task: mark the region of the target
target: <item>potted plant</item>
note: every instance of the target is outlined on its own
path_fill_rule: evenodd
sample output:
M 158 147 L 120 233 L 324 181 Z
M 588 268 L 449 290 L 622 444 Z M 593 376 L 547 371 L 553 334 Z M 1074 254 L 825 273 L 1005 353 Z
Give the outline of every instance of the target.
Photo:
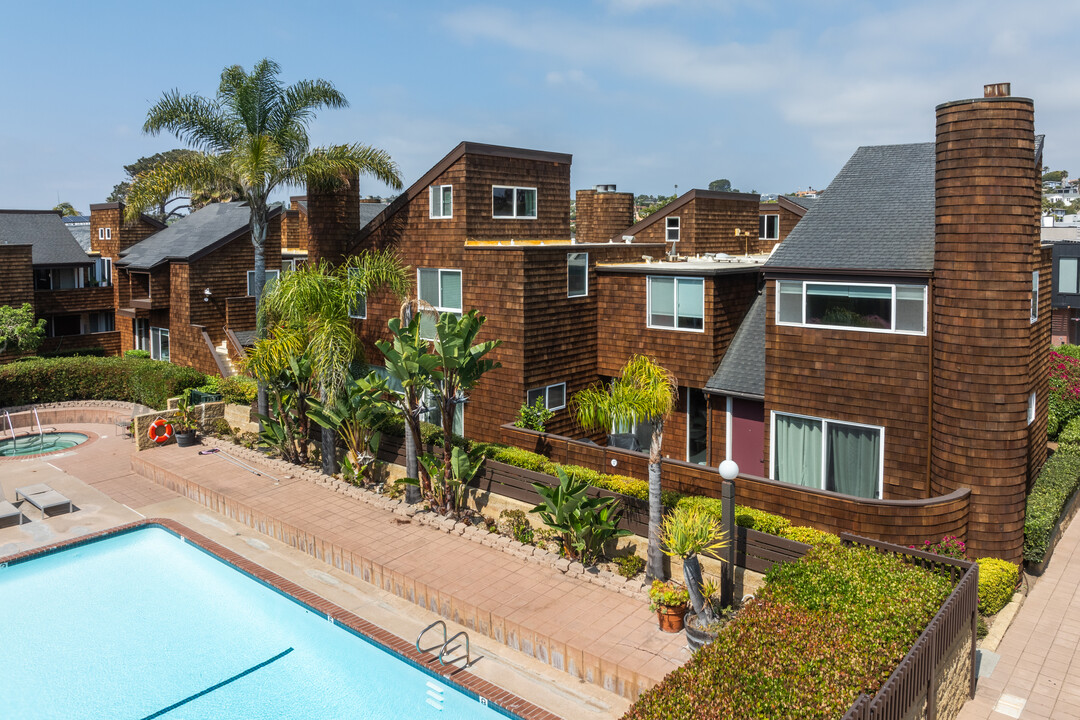
M 198 414 L 192 406 L 187 398 L 182 397 L 178 400 L 176 413 L 173 419 L 177 444 L 182 447 L 194 446 L 197 437 L 198 421 Z
M 716 621 L 716 614 L 713 609 L 712 597 L 715 593 L 711 585 L 706 589 L 697 555 L 704 552 L 716 552 L 726 547 L 728 541 L 718 519 L 695 506 L 681 506 L 665 517 L 660 535 L 665 554 L 681 558 L 687 591 L 692 609 L 691 617 L 687 619 L 686 626 L 688 642 L 694 650 L 716 638 L 709 627 Z
M 657 612 L 660 630 L 664 632 L 673 633 L 681 631 L 684 626 L 684 618 L 690 596 L 686 588 L 672 581 L 666 581 L 654 580 L 649 590 L 650 610 Z

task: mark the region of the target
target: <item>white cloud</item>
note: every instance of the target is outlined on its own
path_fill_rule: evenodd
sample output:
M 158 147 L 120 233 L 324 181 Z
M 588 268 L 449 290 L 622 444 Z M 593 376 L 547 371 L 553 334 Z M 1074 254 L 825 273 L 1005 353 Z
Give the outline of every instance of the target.
M 549 86 L 558 87 L 571 87 L 588 90 L 594 90 L 597 84 L 582 71 L 578 69 L 573 69 L 566 71 L 549 71 L 544 79 Z

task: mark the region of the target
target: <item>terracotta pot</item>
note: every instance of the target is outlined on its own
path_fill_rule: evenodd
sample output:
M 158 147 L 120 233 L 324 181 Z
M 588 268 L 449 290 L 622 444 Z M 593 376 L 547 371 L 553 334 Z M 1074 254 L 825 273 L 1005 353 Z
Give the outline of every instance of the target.
M 684 617 L 687 611 L 687 605 L 679 606 L 660 606 L 657 612 L 660 630 L 664 632 L 675 633 L 682 631 L 684 627 Z

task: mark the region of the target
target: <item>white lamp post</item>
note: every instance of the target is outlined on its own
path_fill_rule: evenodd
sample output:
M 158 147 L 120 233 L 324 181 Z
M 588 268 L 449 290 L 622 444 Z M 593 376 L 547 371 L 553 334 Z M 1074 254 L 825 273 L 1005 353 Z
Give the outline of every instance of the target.
M 732 604 L 734 597 L 734 587 L 733 574 L 735 558 L 734 487 L 733 480 L 739 475 L 739 466 L 732 460 L 728 459 L 721 462 L 718 469 L 720 475 L 724 481 L 721 488 L 722 514 L 723 528 L 728 541 L 724 551 L 725 561 L 722 565 L 721 602 L 726 606 Z
M 727 459 L 720 463 L 719 468 L 719 473 L 722 478 L 726 480 L 733 480 L 739 475 L 739 467 L 733 460 Z

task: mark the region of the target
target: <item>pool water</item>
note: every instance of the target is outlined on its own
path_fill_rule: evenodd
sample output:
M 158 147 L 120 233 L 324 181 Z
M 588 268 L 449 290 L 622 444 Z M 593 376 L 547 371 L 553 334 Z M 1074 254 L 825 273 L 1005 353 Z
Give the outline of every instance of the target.
M 201 719 L 243 718 L 249 720 L 277 718 L 394 720 L 436 718 L 489 720 L 508 717 L 369 641 L 357 636 L 161 528 L 151 526 L 0 569 L 0 600 L 5 628 L 0 653 L 4 692 L 0 692 L 0 718 Z
M 8 457 L 43 454 L 70 448 L 84 443 L 89 438 L 85 434 L 74 432 L 48 432 L 41 435 L 27 435 L 0 440 L 0 457 Z

